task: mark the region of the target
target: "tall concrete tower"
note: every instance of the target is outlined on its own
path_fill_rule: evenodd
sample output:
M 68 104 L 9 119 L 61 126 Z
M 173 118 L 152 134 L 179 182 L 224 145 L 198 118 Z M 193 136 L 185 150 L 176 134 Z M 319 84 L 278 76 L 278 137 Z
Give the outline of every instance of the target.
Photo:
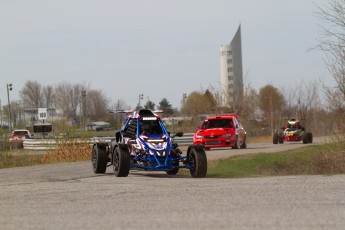
M 221 97 L 221 105 L 235 109 L 242 101 L 243 95 L 243 82 L 242 59 L 241 36 L 241 24 L 229 45 L 221 45 L 220 50 L 220 63 L 221 85 L 220 93 Z

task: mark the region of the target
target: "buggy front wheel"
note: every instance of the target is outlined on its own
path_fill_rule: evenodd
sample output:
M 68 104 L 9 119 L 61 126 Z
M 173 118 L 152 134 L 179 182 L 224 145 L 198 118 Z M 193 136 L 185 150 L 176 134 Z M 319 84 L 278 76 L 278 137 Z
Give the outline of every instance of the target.
M 188 160 L 191 167 L 190 172 L 191 176 L 195 178 L 201 178 L 206 176 L 207 170 L 207 159 L 206 154 L 203 148 L 191 147 L 189 150 Z
M 116 177 L 127 177 L 129 173 L 130 165 L 130 154 L 128 148 L 125 146 L 119 146 L 115 148 L 113 154 L 113 165 L 114 173 Z

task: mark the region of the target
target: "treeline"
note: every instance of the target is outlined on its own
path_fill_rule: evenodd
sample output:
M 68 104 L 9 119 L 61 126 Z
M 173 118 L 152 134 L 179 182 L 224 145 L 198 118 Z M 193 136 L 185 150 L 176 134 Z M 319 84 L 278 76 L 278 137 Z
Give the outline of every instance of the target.
M 312 82 L 300 82 L 294 86 L 286 88 L 278 88 L 269 84 L 257 90 L 250 86 L 250 83 L 244 88 L 241 100 L 227 107 L 221 106 L 219 93 L 213 92 L 211 88 L 203 92 L 199 91 L 193 92 L 186 97 L 183 103 L 180 111 L 183 115 L 195 117 L 196 121 L 195 126 L 199 122 L 198 117 L 202 115 L 233 113 L 239 114 L 248 132 L 254 134 L 270 134 L 282 127 L 288 119 L 293 118 L 300 119 L 307 129 L 312 130 L 320 134 L 325 134 L 332 131 L 332 123 L 329 118 L 333 112 L 324 104 L 328 102 L 320 100 L 321 86 L 316 80 Z
M 90 87 L 81 84 L 61 83 L 55 86 L 47 85 L 49 86 L 42 86 L 38 81 L 27 81 L 20 92 L 21 103 L 25 109 L 38 108 L 53 108 L 61 111 L 63 116 L 69 119 L 74 119 L 80 116 L 79 115 L 84 113 L 89 119 L 95 120 L 104 119 L 105 114 L 107 113 L 109 100 L 103 92 L 96 89 L 91 89 Z
M 28 80 L 19 91 L 20 95 L 20 100 L 16 101 L 11 101 L 11 106 L 5 105 L 1 108 L 1 121 L 8 121 L 9 116 L 11 118 L 11 123 L 13 127 L 22 128 L 28 123 L 24 122 L 29 118 L 25 116 L 25 111 L 29 111 L 38 108 L 46 108 L 53 112 L 50 116 L 59 116 L 68 121 L 73 121 L 84 124 L 90 121 L 106 121 L 112 123 L 117 122 L 121 122 L 120 119 L 114 119 L 113 115 L 109 114 L 108 110 L 111 109 L 121 110 L 126 109 L 132 109 L 123 99 L 119 99 L 115 102 L 112 102 L 103 91 L 96 89 L 92 89 L 89 85 L 67 83 L 67 82 L 60 83 L 54 86 L 50 85 L 43 85 L 36 81 Z M 166 98 L 163 98 L 156 107 L 155 103 L 149 100 L 142 106 L 138 104 L 136 109 L 144 108 L 153 110 L 157 109 L 164 110 L 166 115 L 173 114 L 173 110 L 172 106 Z M 9 109 L 11 109 L 11 117 L 9 114 Z
M 167 99 L 163 98 L 157 106 L 153 102 L 148 100 L 141 108 L 139 104 L 136 109 L 143 108 L 154 110 L 159 109 L 164 111 L 164 116 L 183 116 L 193 118 L 191 123 L 183 123 L 176 127 L 192 133 L 204 116 L 229 113 L 238 113 L 249 135 L 260 135 L 264 134 L 269 135 L 282 127 L 288 118 L 296 118 L 301 120 L 306 129 L 311 131 L 317 135 L 325 135 L 329 134 L 335 130 L 339 129 L 339 124 L 335 122 L 339 118 L 343 107 L 333 105 L 340 100 L 330 96 L 330 92 L 327 92 L 326 97 L 322 92 L 323 86 L 317 81 L 310 82 L 300 82 L 294 86 L 290 86 L 287 88 L 278 88 L 272 85 L 267 85 L 258 90 L 254 89 L 249 83 L 245 86 L 240 103 L 235 103 L 226 107 L 222 107 L 220 95 L 216 90 L 208 89 L 205 91 L 195 91 L 185 96 L 181 104 L 181 110 L 174 109 Z M 24 109 L 39 108 L 53 108 L 59 111 L 63 118 L 70 120 L 98 121 L 103 120 L 113 123 L 115 122 L 122 123 L 121 116 L 116 119 L 108 113 L 108 108 L 119 109 L 131 109 L 122 99 L 112 103 L 103 92 L 99 90 L 92 89 L 88 86 L 80 84 L 61 83 L 55 86 L 43 86 L 39 83 L 35 81 L 27 81 L 24 86 L 20 91 L 20 103 L 16 101 L 11 102 L 12 122 L 15 125 L 19 124 Z M 8 111 L 7 105 L 4 111 Z

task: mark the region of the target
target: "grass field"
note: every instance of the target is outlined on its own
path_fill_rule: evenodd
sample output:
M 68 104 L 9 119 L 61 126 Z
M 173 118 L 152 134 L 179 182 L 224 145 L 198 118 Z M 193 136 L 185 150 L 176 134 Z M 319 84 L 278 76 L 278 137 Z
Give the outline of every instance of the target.
M 245 155 L 231 157 L 227 159 L 212 161 L 209 164 L 207 176 L 210 177 L 247 177 L 270 176 L 297 175 L 337 174 L 341 174 L 345 173 L 345 151 L 330 144 L 324 145 L 312 145 L 284 152 L 272 153 L 265 153 Z

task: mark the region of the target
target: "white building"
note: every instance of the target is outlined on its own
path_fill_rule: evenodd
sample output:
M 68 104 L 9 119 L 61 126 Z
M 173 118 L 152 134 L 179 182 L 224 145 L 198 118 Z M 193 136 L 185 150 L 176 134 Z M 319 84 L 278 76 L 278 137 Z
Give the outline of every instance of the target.
M 87 130 L 100 131 L 106 130 L 110 130 L 111 128 L 110 123 L 102 121 L 98 121 L 96 122 L 92 122 L 88 124 L 87 125 Z
M 243 82 L 242 59 L 241 36 L 241 26 L 239 26 L 237 32 L 232 40 L 229 45 L 221 45 L 220 50 L 220 66 L 221 84 L 220 95 L 221 105 L 233 108 L 240 104 L 243 96 Z

